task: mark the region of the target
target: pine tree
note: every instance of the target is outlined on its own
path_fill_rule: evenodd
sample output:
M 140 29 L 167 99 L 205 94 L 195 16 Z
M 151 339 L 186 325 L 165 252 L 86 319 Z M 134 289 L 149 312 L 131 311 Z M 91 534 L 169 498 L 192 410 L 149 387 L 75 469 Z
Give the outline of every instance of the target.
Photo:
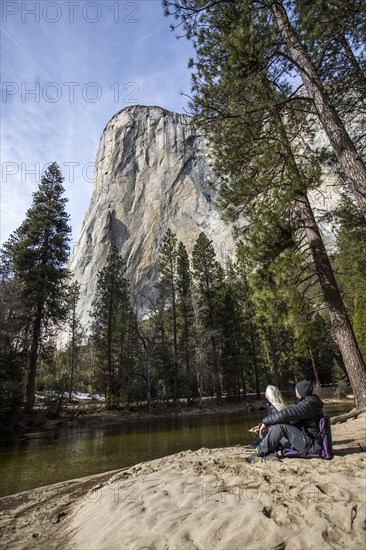
M 107 408 L 111 408 L 113 404 L 113 398 L 117 398 L 121 391 L 121 382 L 125 380 L 124 371 L 127 349 L 128 325 L 130 321 L 131 311 L 129 286 L 125 276 L 126 266 L 118 251 L 115 247 L 111 247 L 105 266 L 98 274 L 96 293 L 92 305 L 91 315 L 92 319 L 92 334 L 98 356 L 98 361 L 101 372 L 106 399 Z
M 161 310 L 160 308 L 162 304 L 157 304 L 151 303 L 150 318 L 143 320 L 139 320 L 140 316 L 136 310 L 135 317 L 135 331 L 143 347 L 145 358 L 145 369 L 137 369 L 137 375 L 143 379 L 145 383 L 145 392 L 148 411 L 150 413 L 152 412 L 153 390 L 153 378 L 154 362 L 156 351 L 158 336 L 160 329 L 161 319 L 160 314 Z
M 67 283 L 69 275 L 65 265 L 68 258 L 71 228 L 68 224 L 69 217 L 65 210 L 65 205 L 68 199 L 62 197 L 64 190 L 62 183 L 64 179 L 57 164 L 53 162 L 45 172 L 38 189 L 33 195 L 33 202 L 31 208 L 27 211 L 25 220 L 14 233 L 4 247 L 4 252 L 8 259 L 14 279 L 19 284 L 24 306 L 27 312 L 29 325 L 29 342 L 25 410 L 28 414 L 32 414 L 35 396 L 35 388 L 38 356 L 41 343 L 47 336 L 47 328 L 62 321 L 66 314 L 66 307 Z
M 72 394 L 74 387 L 75 364 L 80 352 L 83 336 L 83 332 L 80 320 L 77 315 L 77 307 L 80 296 L 80 285 L 76 280 L 70 285 L 68 303 L 69 310 L 68 314 L 69 342 L 68 346 L 69 360 L 69 371 L 70 375 L 69 380 L 69 403 L 72 399 Z
M 169 300 L 171 305 L 173 336 L 173 354 L 174 370 L 173 393 L 173 403 L 177 405 L 178 395 L 179 373 L 178 346 L 177 319 L 176 294 L 176 274 L 177 252 L 177 238 L 169 228 L 164 236 L 159 255 L 158 268 L 168 291 Z
M 286 307 L 286 324 L 293 332 L 295 355 L 300 364 L 304 365 L 307 371 L 303 373 L 308 379 L 312 379 L 317 386 L 331 381 L 331 372 L 336 353 L 336 347 L 332 337 L 330 323 L 323 317 L 321 309 L 321 293 L 317 304 L 312 295 L 320 290 L 317 280 L 313 281 L 313 276 L 309 279 L 305 276 L 305 282 L 301 284 L 296 283 L 296 279 L 287 282 L 285 294 L 287 300 Z
M 270 367 L 272 383 L 280 387 L 284 384 L 295 382 L 299 376 L 311 379 L 317 384 L 331 381 L 331 372 L 336 353 L 329 324 L 321 315 L 324 303 L 316 271 L 307 250 L 288 250 L 273 258 L 269 266 L 261 264 L 267 257 L 258 251 L 254 258 L 258 263 L 250 278 L 264 350 Z M 253 252 L 248 256 L 253 263 Z M 245 252 L 246 248 L 242 245 L 241 250 Z
M 187 251 L 182 242 L 179 242 L 177 254 L 177 278 L 176 282 L 177 288 L 178 302 L 177 306 L 179 315 L 178 319 L 181 325 L 180 332 L 180 347 L 184 355 L 185 369 L 185 387 L 187 403 L 189 405 L 196 386 L 193 379 L 191 366 L 192 362 L 191 340 L 192 334 L 191 328 L 193 316 L 192 305 L 192 277 L 190 269 L 190 263 Z
M 294 382 L 293 333 L 286 324 L 288 308 L 288 289 L 289 285 L 288 274 L 285 269 L 283 250 L 280 256 L 275 253 L 274 257 L 270 256 L 259 249 L 254 257 L 252 252 L 248 255 L 247 248 L 241 243 L 239 249 L 241 257 L 247 260 L 249 273 L 248 278 L 254 310 L 254 321 L 257 333 L 258 362 L 261 366 L 264 362 L 269 372 L 266 377 L 268 382 L 282 388 L 285 384 Z M 273 247 L 276 251 L 276 240 Z M 252 262 L 256 269 L 251 267 Z
M 192 321 L 191 340 L 193 351 L 193 363 L 197 380 L 198 392 L 198 403 L 199 409 L 203 409 L 203 403 L 204 391 L 208 377 L 209 350 L 212 343 L 213 331 L 208 329 L 204 323 L 205 308 L 202 304 L 202 300 L 200 292 L 197 286 L 193 285 L 192 288 L 191 298 L 192 308 Z
M 0 426 L 4 427 L 16 419 L 20 414 L 24 399 L 24 377 L 26 372 L 27 362 L 26 349 L 27 351 L 28 322 L 27 313 L 24 307 L 19 283 L 8 276 L 5 270 L 0 276 L 0 394 Z
M 241 387 L 245 397 L 248 387 L 253 387 L 259 400 L 260 391 L 259 366 L 257 344 L 257 330 L 255 325 L 254 310 L 247 278 L 247 268 L 242 258 L 235 263 L 229 260 L 226 267 L 225 276 L 223 309 L 220 315 L 220 322 L 222 329 L 222 358 L 223 378 L 226 383 L 227 394 L 235 394 L 239 401 L 241 398 Z
M 214 380 L 216 396 L 218 405 L 222 405 L 222 393 L 220 377 L 219 338 L 219 332 L 218 313 L 220 310 L 219 302 L 223 279 L 223 270 L 216 260 L 215 252 L 212 243 L 204 233 L 200 233 L 193 250 L 192 257 L 193 269 L 194 267 L 193 275 L 195 279 L 199 290 L 203 312 L 203 323 L 206 328 L 211 331 L 211 338 L 210 336 Z
M 156 290 L 155 307 L 150 311 L 151 321 L 155 325 L 158 332 L 158 338 L 156 339 L 154 351 L 154 369 L 159 379 L 160 395 L 167 399 L 172 396 L 174 392 L 175 372 L 174 349 L 172 329 L 172 324 L 171 286 L 168 278 L 161 277 L 155 286 Z

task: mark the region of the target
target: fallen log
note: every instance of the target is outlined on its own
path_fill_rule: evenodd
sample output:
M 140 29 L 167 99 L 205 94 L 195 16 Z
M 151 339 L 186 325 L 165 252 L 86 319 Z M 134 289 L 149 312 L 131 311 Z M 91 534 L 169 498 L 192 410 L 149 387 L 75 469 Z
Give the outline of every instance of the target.
M 331 418 L 331 423 L 332 425 L 344 422 L 350 419 L 352 419 L 356 418 L 361 414 L 365 412 L 366 412 L 366 407 L 359 409 L 355 408 L 350 411 L 350 412 L 340 415 Z

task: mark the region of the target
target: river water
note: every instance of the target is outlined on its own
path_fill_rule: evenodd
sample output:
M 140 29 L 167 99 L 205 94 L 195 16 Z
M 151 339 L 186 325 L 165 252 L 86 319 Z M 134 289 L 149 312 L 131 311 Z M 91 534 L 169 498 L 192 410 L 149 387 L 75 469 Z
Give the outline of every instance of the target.
M 253 436 L 247 429 L 257 424 L 265 415 L 267 411 L 255 411 L 250 413 L 242 413 L 202 416 L 195 418 L 167 418 L 136 422 L 124 423 L 107 426 L 65 426 L 51 432 L 43 432 L 14 440 L 0 441 L 0 497 L 67 480 L 131 466 L 137 463 L 154 459 L 190 449 L 226 447 L 249 444 L 253 441 Z M 350 410 L 353 406 L 348 403 L 344 405 L 329 406 L 325 408 L 325 414 L 332 415 Z

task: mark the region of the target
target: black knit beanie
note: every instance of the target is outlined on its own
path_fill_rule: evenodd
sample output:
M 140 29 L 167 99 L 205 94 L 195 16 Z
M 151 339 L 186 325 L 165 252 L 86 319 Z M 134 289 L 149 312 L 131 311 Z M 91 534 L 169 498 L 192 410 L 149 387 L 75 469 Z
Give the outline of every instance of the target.
M 303 397 L 307 396 L 312 395 L 313 391 L 313 386 L 311 382 L 310 381 L 302 380 L 296 384 L 296 388 L 300 396 Z

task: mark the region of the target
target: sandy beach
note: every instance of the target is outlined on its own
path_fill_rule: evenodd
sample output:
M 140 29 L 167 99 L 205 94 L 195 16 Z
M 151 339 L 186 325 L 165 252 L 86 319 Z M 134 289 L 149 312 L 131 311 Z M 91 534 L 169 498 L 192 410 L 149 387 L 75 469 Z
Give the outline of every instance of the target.
M 332 461 L 296 459 L 285 459 L 247 464 L 241 446 L 222 449 L 187 451 L 125 469 L 62 483 L 0 499 L 1 523 L 1 547 L 8 549 L 40 548 L 45 549 L 109 550 L 150 549 L 158 550 L 265 549 L 282 550 L 325 549 L 366 549 L 366 412 L 356 418 L 333 426 L 333 434 L 335 457 Z

